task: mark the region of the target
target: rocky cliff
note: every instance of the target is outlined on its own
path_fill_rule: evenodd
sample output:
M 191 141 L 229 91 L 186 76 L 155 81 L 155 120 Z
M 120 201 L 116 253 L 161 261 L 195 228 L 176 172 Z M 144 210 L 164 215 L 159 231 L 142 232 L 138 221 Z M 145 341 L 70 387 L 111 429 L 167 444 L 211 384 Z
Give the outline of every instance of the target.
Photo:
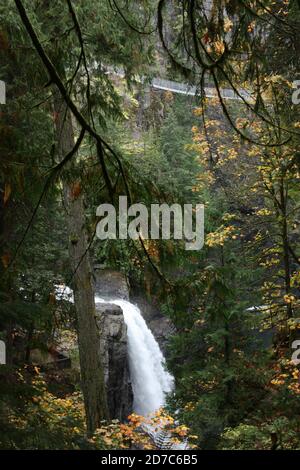
M 104 370 L 109 409 L 111 418 L 124 421 L 132 411 L 133 398 L 129 371 L 127 349 L 127 328 L 124 319 L 122 309 L 118 306 L 106 303 L 96 305 L 96 318 L 100 333 L 100 349 Z
M 109 269 L 103 269 L 98 265 L 94 266 L 95 278 L 95 294 L 102 298 L 109 300 L 116 299 L 129 300 L 129 286 L 126 277 L 123 273 Z

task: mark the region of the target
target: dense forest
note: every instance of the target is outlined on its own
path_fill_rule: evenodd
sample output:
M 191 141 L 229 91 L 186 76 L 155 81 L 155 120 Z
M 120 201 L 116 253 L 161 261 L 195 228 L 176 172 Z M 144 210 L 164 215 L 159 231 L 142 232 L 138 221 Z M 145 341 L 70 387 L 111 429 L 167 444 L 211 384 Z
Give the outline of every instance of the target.
M 300 39 L 300 1 L 289 0 L 0 0 L 0 348 L 0 449 L 88 449 L 92 450 L 180 448 L 206 450 L 300 450 Z M 188 238 L 175 235 L 175 213 L 168 220 L 174 230 L 169 238 L 145 236 L 140 222 L 133 237 L 121 236 L 121 227 L 115 236 L 99 236 L 100 204 L 115 208 L 117 221 L 121 222 L 120 197 L 126 196 L 128 205 L 141 204 L 150 211 L 152 205 L 204 206 L 204 243 L 201 249 L 187 249 Z M 115 379 L 128 367 L 115 349 L 117 360 L 106 364 L 104 332 L 112 331 L 118 314 L 128 331 L 129 376 L 126 386 L 128 413 L 116 415 L 107 374 Z M 106 272 L 123 277 L 128 289 L 129 319 L 120 302 L 105 320 L 97 295 L 112 299 L 101 280 Z M 153 384 L 138 383 L 149 368 L 152 360 L 162 393 L 158 408 L 144 414 L 147 397 L 156 398 Z M 159 313 L 154 328 L 143 310 L 132 310 L 135 296 Z M 133 319 L 141 327 L 138 334 L 131 329 Z M 110 352 L 119 339 L 116 334 L 109 344 Z M 195 227 L 197 211 L 193 208 L 192 221 Z M 136 394 L 146 388 L 144 398 Z M 149 349 L 143 352 L 143 341 Z

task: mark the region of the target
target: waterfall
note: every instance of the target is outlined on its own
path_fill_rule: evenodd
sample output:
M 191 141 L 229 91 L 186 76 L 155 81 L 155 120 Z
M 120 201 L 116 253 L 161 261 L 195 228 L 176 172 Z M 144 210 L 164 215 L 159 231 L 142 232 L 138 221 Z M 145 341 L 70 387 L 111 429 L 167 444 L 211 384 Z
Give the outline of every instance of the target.
M 174 379 L 165 368 L 165 360 L 157 342 L 142 316 L 138 307 L 127 301 L 123 300 L 105 300 L 96 296 L 95 303 L 112 303 L 122 307 L 125 322 L 127 326 L 129 364 L 134 400 L 133 407 L 135 412 L 144 416 L 152 414 L 165 404 L 165 393 L 172 392 Z

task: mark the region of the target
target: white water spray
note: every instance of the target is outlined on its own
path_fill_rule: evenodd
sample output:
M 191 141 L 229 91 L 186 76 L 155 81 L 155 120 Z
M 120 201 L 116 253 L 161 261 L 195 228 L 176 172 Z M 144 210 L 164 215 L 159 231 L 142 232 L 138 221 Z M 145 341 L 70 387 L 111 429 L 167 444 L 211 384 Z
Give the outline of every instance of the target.
M 95 303 L 110 303 L 118 305 L 122 308 L 125 322 L 127 326 L 128 346 L 130 372 L 134 397 L 133 407 L 135 412 L 144 416 L 152 414 L 165 404 L 165 394 L 171 392 L 173 388 L 174 379 L 165 368 L 165 360 L 157 342 L 142 316 L 138 307 L 125 300 L 113 300 L 107 301 L 97 296 L 95 298 Z

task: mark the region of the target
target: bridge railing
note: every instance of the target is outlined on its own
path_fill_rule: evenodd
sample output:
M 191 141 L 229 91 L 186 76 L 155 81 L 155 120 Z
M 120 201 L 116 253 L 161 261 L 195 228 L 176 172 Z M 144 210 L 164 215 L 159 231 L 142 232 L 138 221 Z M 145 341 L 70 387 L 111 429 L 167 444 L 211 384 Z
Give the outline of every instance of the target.
M 176 93 L 194 96 L 198 93 L 200 94 L 200 90 L 193 86 L 187 84 L 160 78 L 154 78 L 152 81 L 150 86 L 154 88 L 168 91 Z M 220 93 L 223 99 L 227 99 L 231 100 L 242 101 L 242 97 L 246 100 L 250 101 L 252 99 L 251 94 L 247 91 L 243 89 L 239 89 L 238 92 L 241 96 L 235 93 L 233 89 L 225 88 L 220 88 Z M 204 87 L 205 95 L 209 98 L 213 98 L 218 96 L 215 88 L 211 87 Z
M 196 86 L 192 86 L 186 83 L 178 82 L 158 77 L 156 77 L 147 85 L 155 89 L 158 89 L 175 93 L 193 96 L 200 94 L 200 90 Z M 235 93 L 233 89 L 227 88 L 220 88 L 220 94 L 223 99 L 228 100 L 242 101 L 242 97 L 250 103 L 253 99 L 251 93 L 244 89 L 238 89 L 239 96 Z M 124 70 L 120 68 L 114 68 L 108 65 L 107 72 L 121 77 L 125 76 Z M 206 97 L 211 98 L 216 98 L 218 97 L 216 89 L 213 87 L 205 87 L 204 89 Z M 138 77 L 138 81 L 142 83 L 146 81 L 144 77 Z

